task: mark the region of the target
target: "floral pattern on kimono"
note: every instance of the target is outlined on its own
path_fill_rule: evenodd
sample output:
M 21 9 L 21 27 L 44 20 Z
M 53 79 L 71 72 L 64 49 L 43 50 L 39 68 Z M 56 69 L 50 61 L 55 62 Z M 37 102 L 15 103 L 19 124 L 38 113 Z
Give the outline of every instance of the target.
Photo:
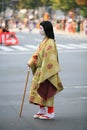
M 61 91 L 62 89 L 63 91 L 63 86 L 62 84 L 59 76 L 58 73 L 60 71 L 60 67 L 58 61 L 58 55 L 56 45 L 54 40 L 52 39 L 46 39 L 45 42 L 42 42 L 37 50 L 33 55 L 29 61 L 32 71 L 34 75 L 33 76 L 32 84 L 31 85 L 29 99 L 30 97 L 29 101 L 33 103 L 38 104 L 49 106 L 52 106 L 53 104 L 53 102 L 54 96 L 50 97 L 47 101 L 43 101 L 45 100 L 38 94 L 38 90 L 40 86 L 40 84 L 47 80 L 57 89 L 57 92 L 56 93 Z

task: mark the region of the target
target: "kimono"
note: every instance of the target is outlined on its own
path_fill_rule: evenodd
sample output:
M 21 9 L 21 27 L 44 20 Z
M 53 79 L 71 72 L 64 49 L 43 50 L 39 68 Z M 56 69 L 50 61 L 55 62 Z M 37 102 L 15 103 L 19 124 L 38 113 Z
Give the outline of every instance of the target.
M 62 84 L 59 76 L 58 73 L 60 71 L 60 67 L 58 61 L 58 55 L 56 45 L 54 40 L 49 38 L 47 38 L 41 42 L 36 52 L 33 54 L 28 62 L 28 64 L 29 64 L 31 68 L 33 73 L 33 77 L 30 89 L 29 96 L 29 102 L 35 104 L 41 105 L 49 107 L 52 106 L 50 107 L 54 106 L 54 96 L 59 92 L 63 90 L 63 86 Z

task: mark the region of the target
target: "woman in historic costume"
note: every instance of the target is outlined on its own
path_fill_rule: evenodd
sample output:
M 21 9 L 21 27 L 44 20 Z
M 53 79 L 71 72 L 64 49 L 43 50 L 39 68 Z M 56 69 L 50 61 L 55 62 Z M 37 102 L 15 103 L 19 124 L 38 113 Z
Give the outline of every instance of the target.
M 34 118 L 45 119 L 53 119 L 55 115 L 54 114 L 54 98 L 55 94 L 63 90 L 63 87 L 60 79 L 58 73 L 60 70 L 58 59 L 57 47 L 56 46 L 54 34 L 53 29 L 53 27 L 50 21 L 44 21 L 40 23 L 40 32 L 44 37 L 43 41 L 40 44 L 37 50 L 32 56 L 28 62 L 28 66 L 31 67 L 33 73 L 33 77 L 30 89 L 29 96 L 29 102 L 34 104 L 39 105 L 39 111 L 34 116 Z M 46 108 L 47 106 L 47 110 Z

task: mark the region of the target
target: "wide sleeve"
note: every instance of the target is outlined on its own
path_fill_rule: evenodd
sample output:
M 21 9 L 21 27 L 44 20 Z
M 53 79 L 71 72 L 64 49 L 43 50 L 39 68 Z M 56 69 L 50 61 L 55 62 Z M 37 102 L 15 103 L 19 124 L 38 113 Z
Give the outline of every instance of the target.
M 33 74 L 35 73 L 36 69 L 36 64 L 38 57 L 38 56 L 37 52 L 35 52 L 28 61 L 28 65 L 29 65 L 31 69 Z

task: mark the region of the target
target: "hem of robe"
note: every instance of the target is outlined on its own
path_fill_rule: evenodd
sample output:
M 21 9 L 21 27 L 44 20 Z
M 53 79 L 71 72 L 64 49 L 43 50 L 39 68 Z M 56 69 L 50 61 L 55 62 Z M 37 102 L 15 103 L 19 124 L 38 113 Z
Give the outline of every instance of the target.
M 36 97 L 32 95 L 32 96 L 29 97 L 29 103 L 36 105 L 42 105 L 46 107 L 50 107 L 54 106 L 54 97 L 49 98 L 48 100 L 44 100 L 44 99 L 40 97 L 41 98 L 38 97 L 37 99 Z

